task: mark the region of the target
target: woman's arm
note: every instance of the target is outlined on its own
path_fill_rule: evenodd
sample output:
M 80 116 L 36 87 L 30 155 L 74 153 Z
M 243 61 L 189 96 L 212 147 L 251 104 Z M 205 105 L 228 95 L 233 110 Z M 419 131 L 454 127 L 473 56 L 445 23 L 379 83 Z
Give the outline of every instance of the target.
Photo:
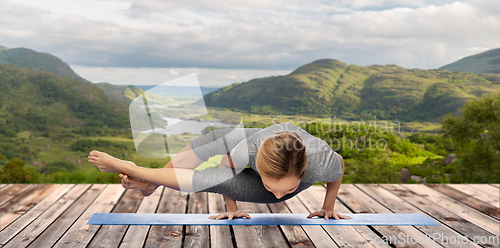
M 337 220 L 341 219 L 349 219 L 352 217 L 342 215 L 335 213 L 334 208 L 336 197 L 342 181 L 344 170 L 344 162 L 343 158 L 339 154 L 339 158 L 341 159 L 342 170 L 342 174 L 339 179 L 333 182 L 328 182 L 327 185 L 326 193 L 323 206 L 321 210 L 310 214 L 307 218 L 310 218 L 314 216 L 323 217 L 328 220 L 331 217 Z
M 241 218 L 246 217 L 244 218 L 250 219 L 251 217 L 246 213 L 238 210 L 238 208 L 236 204 L 236 201 L 226 196 L 224 196 L 226 204 L 226 213 L 215 215 L 208 218 L 210 219 L 214 219 L 218 220 L 223 219 L 227 219 L 231 220 L 234 218 Z
M 227 218 L 227 219 L 231 220 L 234 218 L 240 218 L 244 217 L 249 219 L 251 218 L 247 213 L 239 211 L 235 200 L 227 196 L 224 196 L 226 207 L 226 213 L 221 214 L 209 217 L 211 218 L 209 219 L 216 219 L 218 220 Z M 235 168 L 239 167 L 232 161 L 230 154 L 227 154 L 222 157 L 219 167 L 220 168 Z

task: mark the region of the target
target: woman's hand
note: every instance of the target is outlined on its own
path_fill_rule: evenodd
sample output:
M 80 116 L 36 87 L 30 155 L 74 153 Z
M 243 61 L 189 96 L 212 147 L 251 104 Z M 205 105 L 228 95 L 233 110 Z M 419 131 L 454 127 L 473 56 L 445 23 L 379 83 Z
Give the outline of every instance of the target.
M 322 209 L 320 210 L 312 213 L 306 218 L 310 218 L 316 216 L 321 217 L 319 218 L 324 217 L 326 221 L 327 220 L 331 217 L 337 220 L 342 219 L 351 219 L 351 217 L 339 214 L 340 213 L 336 213 L 334 210 L 330 210 Z
M 232 220 L 234 218 L 242 218 L 244 217 L 248 219 L 252 219 L 251 218 L 247 213 L 240 211 L 229 211 L 226 213 L 217 215 L 209 217 L 209 219 L 213 219 L 217 220 L 224 219 Z

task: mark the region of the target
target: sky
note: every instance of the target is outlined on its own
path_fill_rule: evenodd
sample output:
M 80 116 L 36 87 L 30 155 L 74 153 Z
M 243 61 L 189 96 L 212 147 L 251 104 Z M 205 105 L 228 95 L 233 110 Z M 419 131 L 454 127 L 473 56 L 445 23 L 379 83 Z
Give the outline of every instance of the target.
M 284 75 L 303 65 L 318 59 L 329 58 L 356 65 L 395 64 L 408 68 L 438 68 L 464 57 L 491 49 L 500 47 L 500 0 L 342 0 L 332 1 L 310 0 L 306 1 L 226 0 L 211 1 L 205 0 L 168 1 L 162 0 L 0 0 L 0 45 L 11 48 L 24 47 L 54 55 L 66 62 L 81 76 L 93 82 L 107 82 L 120 85 L 150 85 L 158 84 L 192 73 L 197 73 L 201 85 L 223 86 L 236 82 L 244 82 L 257 77 Z

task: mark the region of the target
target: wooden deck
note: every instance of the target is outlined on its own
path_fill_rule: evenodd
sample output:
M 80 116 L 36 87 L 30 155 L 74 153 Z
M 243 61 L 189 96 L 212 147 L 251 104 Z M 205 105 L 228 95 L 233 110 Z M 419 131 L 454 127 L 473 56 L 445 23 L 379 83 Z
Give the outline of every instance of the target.
M 499 184 L 426 185 L 416 184 L 409 185 L 389 184 L 342 184 L 335 209 L 341 213 L 423 213 L 439 222 L 441 226 L 152 226 L 86 225 L 87 221 L 94 212 L 133 213 L 222 213 L 225 208 L 223 197 L 215 194 L 199 193 L 182 196 L 179 192 L 161 187 L 152 196 L 144 197 L 136 190 L 124 190 L 121 185 L 90 184 L 13 184 L 9 185 L 1 184 L 0 189 L 0 247 L 194 247 L 499 247 L 500 226 L 499 221 Z M 284 203 L 272 204 L 237 203 L 240 209 L 249 213 L 307 213 L 321 208 L 325 190 L 323 186 L 314 186 Z

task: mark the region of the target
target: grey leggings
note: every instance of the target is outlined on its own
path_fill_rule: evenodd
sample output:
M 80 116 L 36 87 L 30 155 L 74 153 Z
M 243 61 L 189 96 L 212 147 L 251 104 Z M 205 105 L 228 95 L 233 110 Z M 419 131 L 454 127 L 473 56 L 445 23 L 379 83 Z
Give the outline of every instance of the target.
M 227 196 L 232 199 L 238 201 L 242 201 L 258 203 L 275 203 L 284 201 L 296 195 L 303 190 L 314 184 L 310 183 L 301 182 L 295 191 L 278 199 L 264 187 L 260 175 L 256 171 L 250 168 L 245 168 L 235 176 L 234 176 L 232 168 L 214 168 L 216 169 L 195 170 L 193 174 L 193 188 L 195 192 L 209 192 L 221 194 Z

